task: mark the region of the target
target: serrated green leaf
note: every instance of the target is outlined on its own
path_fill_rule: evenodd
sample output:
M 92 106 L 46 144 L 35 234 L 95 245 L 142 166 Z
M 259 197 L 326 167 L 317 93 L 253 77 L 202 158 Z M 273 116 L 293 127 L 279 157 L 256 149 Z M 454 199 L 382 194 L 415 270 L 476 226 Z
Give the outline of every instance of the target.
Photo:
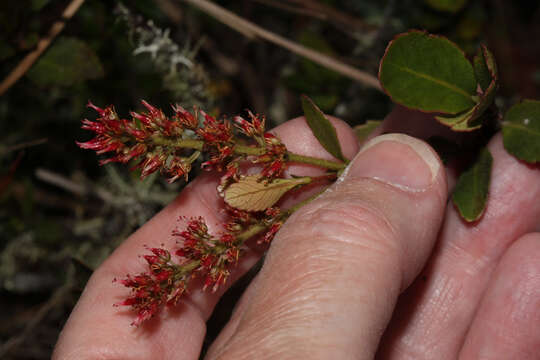
M 434 9 L 447 12 L 455 13 L 462 9 L 467 2 L 467 0 L 424 0 L 426 4 L 433 8 Z
M 224 201 L 229 205 L 240 210 L 251 211 L 261 211 L 273 206 L 286 192 L 300 185 L 311 183 L 311 178 L 307 177 L 284 179 L 276 179 L 268 183 L 264 182 L 260 177 L 256 175 L 242 177 L 238 182 L 232 184 L 224 190 Z
M 540 162 L 540 101 L 534 100 L 524 100 L 524 101 L 511 107 L 505 114 L 503 124 L 503 141 L 505 149 L 511 154 L 521 160 L 531 163 Z
M 54 85 L 65 86 L 70 86 L 88 79 L 95 79 L 103 76 L 103 68 L 98 58 L 91 48 L 84 42 L 76 38 L 64 37 L 60 37 L 55 43 L 39 60 L 30 70 L 27 75 L 33 81 L 39 85 L 46 86 Z
M 317 107 L 309 97 L 302 95 L 302 106 L 306 120 L 314 135 L 322 146 L 334 157 L 343 161 L 347 161 L 342 152 L 335 128 L 320 109 Z
M 472 222 L 478 220 L 484 212 L 489 188 L 491 173 L 493 159 L 488 149 L 484 148 L 480 153 L 478 157 L 472 166 L 468 170 L 461 174 L 455 187 L 452 199 L 462 218 L 468 222 Z
M 353 128 L 355 134 L 359 142 L 362 142 L 366 140 L 370 135 L 382 122 L 381 120 L 368 120 L 363 124 L 358 125 Z
M 489 51 L 485 45 L 481 45 L 480 49 L 478 51 L 473 60 L 474 68 L 475 75 L 479 85 L 485 91 L 489 87 L 493 80 L 497 81 L 498 77 L 498 72 L 496 63 L 493 54 Z
M 476 92 L 476 80 L 471 63 L 465 58 L 464 54 L 454 43 L 443 37 L 431 35 L 420 31 L 412 31 L 399 35 L 389 43 L 380 65 L 379 76 L 381 84 L 393 101 L 408 107 L 428 112 L 434 112 L 454 115 L 469 109 L 475 105 L 474 96 Z

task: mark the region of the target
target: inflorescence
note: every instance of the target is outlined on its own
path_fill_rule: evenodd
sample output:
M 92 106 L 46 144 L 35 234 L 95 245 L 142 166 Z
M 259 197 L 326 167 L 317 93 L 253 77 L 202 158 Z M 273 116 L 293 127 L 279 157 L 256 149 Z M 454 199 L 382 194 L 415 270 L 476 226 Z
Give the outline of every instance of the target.
M 120 118 L 113 107 L 100 108 L 91 103 L 87 104 L 100 115 L 95 121 L 83 120 L 83 129 L 92 131 L 97 135 L 91 141 L 77 143 L 81 148 L 94 150 L 99 154 L 108 154 L 108 158 L 100 161 L 101 165 L 113 162 L 125 163 L 134 162 L 133 170 L 139 169 L 142 178 L 158 171 L 166 175 L 169 183 L 181 178 L 188 180 L 188 175 L 194 163 L 200 159 L 202 170 L 212 170 L 223 173 L 216 190 L 222 197 L 229 186 L 245 177 L 242 165 L 246 163 L 258 164 L 261 168 L 258 174 L 260 183 L 267 184 L 284 176 L 284 172 L 290 162 L 305 159 L 308 163 L 317 164 L 317 159 L 304 157 L 289 153 L 283 143 L 274 135 L 265 131 L 265 118 L 248 111 L 248 119 L 238 116 L 231 119 L 218 119 L 195 108 L 192 113 L 177 105 L 173 106 L 174 115 L 168 118 L 162 111 L 142 100 L 146 111 L 142 113 L 131 112 L 131 120 Z M 228 217 L 220 234 L 210 234 L 203 217 L 189 218 L 185 230 L 174 230 L 171 235 L 177 239 L 178 248 L 173 252 L 163 248 L 148 248 L 150 254 L 144 256 L 148 266 L 147 272 L 129 276 L 117 281 L 130 289 L 130 296 L 115 305 L 131 306 L 137 314 L 133 324 L 138 325 L 154 316 L 166 305 L 175 305 L 188 288 L 191 280 L 196 277 L 204 279 L 204 287 L 216 291 L 230 276 L 230 268 L 236 264 L 244 251 L 246 240 L 256 237 L 260 243 L 269 243 L 291 212 L 272 206 L 262 211 L 250 211 L 223 204 Z M 338 169 L 340 164 L 333 163 Z

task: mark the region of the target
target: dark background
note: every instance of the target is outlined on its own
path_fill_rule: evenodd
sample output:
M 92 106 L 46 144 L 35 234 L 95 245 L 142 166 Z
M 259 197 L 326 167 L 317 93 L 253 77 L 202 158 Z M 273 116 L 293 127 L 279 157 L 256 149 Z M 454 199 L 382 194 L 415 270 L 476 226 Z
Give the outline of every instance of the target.
M 272 126 L 301 114 L 299 94 L 306 93 L 326 112 L 341 117 L 354 126 L 370 119 L 382 119 L 393 106 L 385 95 L 263 40 L 249 40 L 232 29 L 181 1 L 171 0 L 146 0 L 126 1 L 130 15 L 115 1 L 88 0 L 67 23 L 63 31 L 24 76 L 0 97 L 0 359 L 48 359 L 58 335 L 91 271 L 125 238 L 171 200 L 182 187 L 181 183 L 169 185 L 155 175 L 142 181 L 119 165 L 99 166 L 95 153 L 77 148 L 74 140 L 87 141 L 91 136 L 80 129 L 80 120 L 86 117 L 93 119 L 96 115 L 84 106 L 90 98 L 98 107 L 113 104 L 122 116 L 141 108 L 139 100 L 144 99 L 168 112 L 170 104 L 176 102 L 188 108 L 195 104 L 216 115 L 243 113 L 246 108 L 267 115 Z M 537 2 L 464 0 L 462 8 L 450 12 L 441 10 L 442 0 L 411 1 L 223 0 L 215 2 L 268 30 L 373 74 L 389 40 L 397 34 L 411 28 L 423 29 L 448 36 L 472 56 L 482 41 L 494 52 L 500 69 L 501 91 L 496 101 L 504 106 L 522 97 L 540 99 L 540 6 Z M 0 1 L 0 81 L 4 80 L 48 32 L 70 2 L 66 0 Z M 230 290 L 208 323 L 208 344 L 228 317 L 236 298 L 251 274 Z M 171 64 L 173 58 L 183 59 L 181 63 Z

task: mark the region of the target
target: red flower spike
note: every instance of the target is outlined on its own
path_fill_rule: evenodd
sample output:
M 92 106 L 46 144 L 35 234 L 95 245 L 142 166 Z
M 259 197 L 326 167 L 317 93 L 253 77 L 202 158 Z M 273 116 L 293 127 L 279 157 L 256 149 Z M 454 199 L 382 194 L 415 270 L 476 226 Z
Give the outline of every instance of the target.
M 230 123 L 227 121 L 218 121 L 213 117 L 201 110 L 200 112 L 205 119 L 203 127 L 196 130 L 197 134 L 202 138 L 209 144 L 206 145 L 216 145 L 222 143 L 230 143 L 233 135 Z
M 113 304 L 113 306 L 130 306 L 134 305 L 138 303 L 138 299 L 134 297 L 130 297 L 132 298 L 127 298 L 127 299 L 121 302 Z
M 191 170 L 191 163 L 186 159 L 179 157 L 173 157 L 168 166 L 164 171 L 171 176 L 166 180 L 170 183 L 176 181 L 179 177 L 184 176 L 186 183 L 188 180 L 188 175 Z
M 224 244 L 231 244 L 235 241 L 235 237 L 232 234 L 228 233 L 224 233 L 226 234 L 222 234 L 220 238 L 220 242 Z
M 199 124 L 198 115 L 197 117 L 198 111 L 196 107 L 194 107 L 194 115 L 189 112 L 179 105 L 177 104 L 172 106 L 173 110 L 175 113 L 176 118 L 180 123 L 183 127 L 193 130 L 197 128 Z
M 281 211 L 279 207 L 271 207 L 265 210 L 265 215 L 268 216 L 272 218 L 274 218 L 281 214 Z
M 240 131 L 249 137 L 257 137 L 263 136 L 264 132 L 265 122 L 265 117 L 260 118 L 258 115 L 254 115 L 251 111 L 247 110 L 248 114 L 251 120 L 251 122 L 239 116 L 234 117 L 233 120 Z
M 163 166 L 166 156 L 165 154 L 156 154 L 158 155 L 147 154 L 147 156 L 142 162 L 138 164 L 135 168 L 140 167 L 141 169 L 141 178 L 143 178 L 158 170 Z
M 150 255 L 144 255 L 145 260 L 151 265 L 158 264 L 162 261 L 161 260 L 158 256 Z
M 171 271 L 164 270 L 155 274 L 155 276 L 156 280 L 160 282 L 169 280 L 172 273 Z
M 104 109 L 98 107 L 95 105 L 90 101 L 88 101 L 87 106 L 87 107 L 91 108 L 97 112 L 98 112 L 101 117 L 103 117 L 105 114 L 105 110 L 102 110 Z
M 265 178 L 271 179 L 275 178 L 280 177 L 282 176 L 285 169 L 285 164 L 282 159 L 278 159 L 266 166 L 264 168 L 261 172 L 261 175 Z
M 282 222 L 277 222 L 273 224 L 272 224 L 265 234 L 264 235 L 258 242 L 259 244 L 262 243 L 270 243 L 283 224 Z
M 211 255 L 205 255 L 207 256 L 203 256 L 201 260 L 201 265 L 206 268 L 209 269 L 214 265 L 215 260 L 213 256 Z
M 180 257 L 185 257 L 187 253 L 185 249 L 181 248 L 183 249 L 179 249 L 175 251 L 175 255 L 179 256 Z
M 176 305 L 185 290 L 185 285 L 184 283 L 180 283 L 176 288 L 169 296 L 166 301 L 167 305 Z
M 140 121 L 142 125 L 146 127 L 150 127 L 152 123 L 151 118 L 151 117 L 146 114 L 141 114 L 132 111 L 130 114 L 132 117 Z
M 178 105 L 173 105 L 174 115 L 169 118 L 159 109 L 142 100 L 145 111 L 140 113 L 133 112 L 130 120 L 120 119 L 112 106 L 102 109 L 89 102 L 88 106 L 98 112 L 99 116 L 95 121 L 83 120 L 82 128 L 93 132 L 96 138 L 79 144 L 82 148 L 91 149 L 99 153 L 111 153 L 102 163 L 115 162 L 126 162 L 137 158 L 142 178 L 159 170 L 171 182 L 187 176 L 194 161 L 204 152 L 208 157 L 201 167 L 223 172 L 217 191 L 222 191 L 240 176 L 240 163 L 246 161 L 262 164 L 261 174 L 264 182 L 282 176 L 287 164 L 287 149 L 275 135 L 264 132 L 265 118 L 249 111 L 246 118 L 236 117 L 231 121 L 216 118 L 195 108 L 193 113 Z M 231 219 L 224 224 L 224 232 L 217 235 L 210 234 L 203 218 L 193 218 L 187 221 L 184 231 L 174 230 L 172 234 L 178 238 L 179 247 L 171 251 L 180 258 L 171 259 L 171 252 L 160 247 L 148 249 L 150 253 L 143 256 L 148 266 L 147 273 L 127 277 L 119 282 L 130 289 L 130 295 L 117 305 L 130 306 L 137 314 L 133 324 L 138 325 L 152 317 L 166 305 L 175 305 L 186 290 L 190 279 L 197 277 L 203 278 L 205 289 L 211 287 L 213 292 L 226 282 L 230 274 L 229 267 L 238 262 L 243 241 L 238 241 L 238 234 L 255 224 L 262 224 L 269 227 L 260 241 L 270 242 L 282 225 L 281 213 L 277 207 L 258 212 L 247 212 L 229 207 L 227 212 Z M 233 135 L 233 126 L 249 138 L 246 146 L 256 146 L 265 152 L 260 155 L 237 154 L 235 147 L 238 141 Z M 167 145 L 187 139 L 184 129 L 194 130 L 198 151 L 194 151 L 190 156 L 182 143 L 173 149 Z M 200 127 L 199 116 L 204 118 Z M 204 143 L 200 150 L 200 140 Z
M 263 135 L 265 130 L 265 124 L 266 118 L 263 116 L 257 115 L 259 114 L 255 115 L 250 111 L 248 109 L 248 114 L 251 119 L 255 133 L 258 135 Z

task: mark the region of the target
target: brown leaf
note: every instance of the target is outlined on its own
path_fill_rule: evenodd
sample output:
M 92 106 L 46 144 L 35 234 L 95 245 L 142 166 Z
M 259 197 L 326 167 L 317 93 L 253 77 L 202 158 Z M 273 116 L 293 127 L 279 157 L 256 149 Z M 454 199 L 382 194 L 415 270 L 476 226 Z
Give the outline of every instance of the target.
M 272 206 L 288 191 L 297 186 L 307 184 L 311 182 L 311 178 L 307 177 L 286 179 L 276 179 L 268 183 L 261 181 L 260 177 L 256 175 L 241 178 L 238 182 L 231 185 L 225 190 L 224 199 L 227 204 L 237 209 L 249 211 L 262 211 Z

